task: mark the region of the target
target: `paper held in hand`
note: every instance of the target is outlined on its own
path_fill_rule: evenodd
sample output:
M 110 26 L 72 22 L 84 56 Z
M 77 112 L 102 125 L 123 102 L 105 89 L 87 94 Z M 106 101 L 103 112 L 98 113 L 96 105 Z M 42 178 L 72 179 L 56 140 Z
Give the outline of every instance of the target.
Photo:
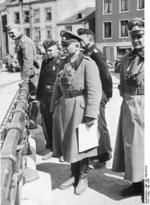
M 95 120 L 94 124 L 90 127 L 86 126 L 86 124 L 84 123 L 80 124 L 78 130 L 78 140 L 79 152 L 82 152 L 93 148 L 98 146 L 98 129 L 97 120 Z

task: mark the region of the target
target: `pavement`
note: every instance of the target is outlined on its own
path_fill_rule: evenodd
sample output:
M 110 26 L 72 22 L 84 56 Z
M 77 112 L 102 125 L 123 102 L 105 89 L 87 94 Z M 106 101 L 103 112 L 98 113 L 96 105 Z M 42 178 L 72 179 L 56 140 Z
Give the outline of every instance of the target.
M 48 160 L 44 161 L 42 159 L 42 155 L 36 155 L 36 160 L 37 170 L 47 174 L 47 181 L 45 181 L 45 186 L 42 188 L 45 189 L 46 193 L 49 185 L 48 181 L 51 175 L 51 186 L 52 190 L 49 190 L 49 196 L 52 201 L 51 205 L 77 205 L 75 204 L 82 205 L 84 204 L 89 205 L 118 205 L 116 204 L 123 205 L 140 205 L 142 204 L 140 196 L 137 196 L 129 198 L 123 198 L 120 191 L 129 186 L 129 182 L 123 180 L 123 173 L 116 173 L 111 171 L 112 160 L 109 161 L 108 168 L 92 170 L 89 171 L 88 178 L 88 184 L 89 186 L 85 193 L 79 196 L 74 194 L 74 188 L 73 186 L 66 190 L 58 190 L 58 186 L 70 176 L 70 164 L 66 163 L 60 163 L 58 159 L 54 157 Z M 109 132 L 110 132 L 112 148 L 114 150 L 116 135 L 118 120 L 120 111 L 120 107 L 122 100 L 119 95 L 118 87 L 119 79 L 119 75 L 112 73 L 113 81 L 113 97 L 108 104 L 106 110 L 106 118 L 108 125 Z
M 39 179 L 29 183 L 25 184 L 22 189 L 22 200 L 21 205 L 73 205 L 84 205 L 82 204 L 89 205 L 140 205 L 142 204 L 140 195 L 138 196 L 127 198 L 123 198 L 120 193 L 121 191 L 129 185 L 129 182 L 123 180 L 123 173 L 118 173 L 112 172 L 111 168 L 112 160 L 109 163 L 109 167 L 102 169 L 90 170 L 88 176 L 88 180 L 89 186 L 85 193 L 81 195 L 74 195 L 74 187 L 70 187 L 69 189 L 65 190 L 59 190 L 57 186 L 67 179 L 70 175 L 70 164 L 66 163 L 60 163 L 58 159 L 54 157 L 48 160 L 44 161 L 42 159 L 42 154 L 36 154 L 36 168 L 39 174 Z M 113 97 L 107 105 L 106 112 L 106 118 L 111 138 L 112 149 L 114 150 L 116 135 L 118 121 L 120 110 L 121 99 L 117 88 L 119 80 L 118 74 L 112 73 L 113 81 Z M 0 105 L 0 112 L 4 113 L 4 108 L 5 111 L 18 88 L 18 83 L 20 78 L 18 73 L 8 73 L 0 72 L 0 95 L 3 96 Z M 31 200 L 27 200 L 29 197 Z

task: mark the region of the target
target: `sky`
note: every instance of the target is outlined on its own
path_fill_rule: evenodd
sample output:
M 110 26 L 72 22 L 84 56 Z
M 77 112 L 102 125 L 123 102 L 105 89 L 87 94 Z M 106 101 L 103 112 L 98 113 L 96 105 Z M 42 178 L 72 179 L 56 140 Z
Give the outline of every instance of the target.
M 0 3 L 2 3 L 6 0 L 0 0 Z

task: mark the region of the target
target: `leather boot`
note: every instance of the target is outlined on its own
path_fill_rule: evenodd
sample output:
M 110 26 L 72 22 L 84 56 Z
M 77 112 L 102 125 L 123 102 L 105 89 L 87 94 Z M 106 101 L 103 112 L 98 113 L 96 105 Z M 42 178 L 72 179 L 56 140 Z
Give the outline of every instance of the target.
M 85 192 L 88 187 L 88 183 L 87 174 L 81 174 L 79 178 L 79 179 L 78 183 L 75 189 L 75 193 L 76 195 L 80 195 Z
M 71 163 L 71 170 L 72 174 L 71 177 L 64 182 L 59 186 L 59 189 L 64 190 L 75 184 L 77 179 L 78 171 L 78 167 L 79 163 L 77 162 L 73 163 Z
M 79 195 L 83 193 L 88 187 L 88 182 L 87 175 L 88 171 L 89 159 L 87 158 L 84 159 L 79 162 L 79 177 L 77 185 L 75 188 L 75 194 Z
M 75 183 L 75 178 L 76 177 L 72 176 L 64 182 L 59 186 L 59 189 L 63 190 L 67 189 Z
M 122 196 L 127 197 L 133 196 L 140 195 L 142 196 L 144 192 L 144 181 L 140 181 L 142 182 L 132 183 L 132 185 L 125 189 L 121 192 Z

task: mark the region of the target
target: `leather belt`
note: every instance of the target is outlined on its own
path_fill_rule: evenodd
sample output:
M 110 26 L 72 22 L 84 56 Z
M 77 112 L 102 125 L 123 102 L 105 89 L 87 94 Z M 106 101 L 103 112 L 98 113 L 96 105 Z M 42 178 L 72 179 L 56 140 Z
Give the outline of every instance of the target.
M 144 90 L 142 89 L 137 89 L 133 90 L 125 90 L 126 95 L 127 94 L 134 95 L 144 95 Z
M 44 88 L 47 89 L 53 89 L 55 87 L 50 85 L 45 85 Z
M 48 93 L 46 92 L 51 93 L 52 93 L 54 88 L 54 86 L 49 85 L 45 85 L 43 91 L 44 92 Z
M 78 91 L 74 90 L 68 90 L 67 92 L 67 96 L 64 97 L 67 98 L 73 98 L 79 96 L 83 96 L 84 95 L 84 91 L 82 90 Z

